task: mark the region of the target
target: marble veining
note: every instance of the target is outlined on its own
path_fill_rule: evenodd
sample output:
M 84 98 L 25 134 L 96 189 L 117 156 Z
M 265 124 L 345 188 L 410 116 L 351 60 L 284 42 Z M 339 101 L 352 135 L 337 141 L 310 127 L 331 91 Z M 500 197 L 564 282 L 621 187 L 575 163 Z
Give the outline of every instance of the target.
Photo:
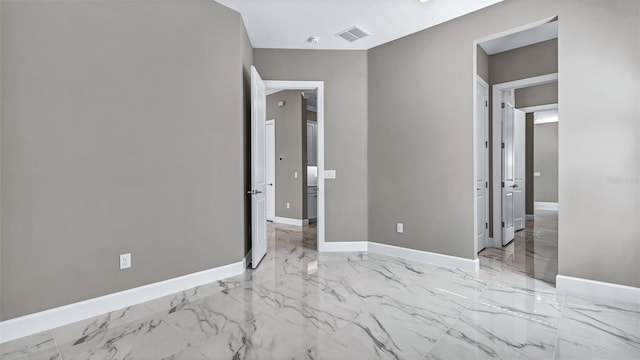
M 0 345 L 1 360 L 136 359 L 197 360 L 220 359 L 589 359 L 640 359 L 640 304 L 557 296 L 554 283 L 557 270 L 557 213 L 543 211 L 527 222 L 527 228 L 517 233 L 514 241 L 501 249 L 486 249 L 479 254 L 480 272 L 472 273 L 366 252 L 338 253 L 318 253 L 315 247 L 315 225 L 300 227 L 269 224 L 268 253 L 258 268 L 240 275 Z

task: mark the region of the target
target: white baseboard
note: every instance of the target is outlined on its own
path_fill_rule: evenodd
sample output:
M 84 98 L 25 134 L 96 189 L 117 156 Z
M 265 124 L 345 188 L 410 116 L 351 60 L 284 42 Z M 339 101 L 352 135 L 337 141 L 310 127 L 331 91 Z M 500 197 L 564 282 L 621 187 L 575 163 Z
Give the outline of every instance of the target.
M 432 264 L 439 266 L 450 267 L 472 272 L 479 272 L 479 259 L 474 259 L 474 260 L 458 257 L 423 251 L 405 248 L 384 244 L 369 242 L 368 245 L 368 251 L 374 253 L 390 256 L 398 257 L 409 260 Z
M 535 215 L 531 214 L 525 214 L 525 220 L 533 220 L 535 219 Z
M 584 297 L 609 300 L 613 300 L 636 303 L 640 303 L 640 288 L 628 286 L 573 277 L 561 275 L 556 275 L 556 288 L 558 292 L 563 294 Z
M 557 202 L 534 202 L 534 209 L 537 210 L 559 211 L 559 203 Z
M 306 225 L 308 225 L 308 219 L 296 219 L 276 216 L 274 220 L 274 223 L 284 224 L 288 225 L 299 226 L 304 226 L 305 224 L 305 220 L 306 220 Z
M 367 251 L 367 247 L 368 241 L 355 241 L 353 242 L 329 242 L 319 243 L 319 252 L 354 252 Z
M 0 343 L 2 343 L 72 323 L 138 304 L 226 278 L 242 274 L 245 270 L 250 258 L 250 252 L 244 259 L 238 262 L 182 276 L 138 287 L 74 303 L 0 322 Z

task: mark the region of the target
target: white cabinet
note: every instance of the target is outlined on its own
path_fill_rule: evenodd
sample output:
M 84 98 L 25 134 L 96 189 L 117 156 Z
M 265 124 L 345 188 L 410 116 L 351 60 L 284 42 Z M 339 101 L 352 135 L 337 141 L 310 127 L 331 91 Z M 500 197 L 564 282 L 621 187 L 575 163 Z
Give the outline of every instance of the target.
M 309 121 L 307 123 L 307 165 L 317 166 L 317 123 Z
M 307 186 L 307 199 L 308 211 L 307 216 L 310 221 L 316 220 L 317 218 L 317 202 L 318 204 L 317 197 L 317 187 L 313 186 L 309 186 L 308 188 Z

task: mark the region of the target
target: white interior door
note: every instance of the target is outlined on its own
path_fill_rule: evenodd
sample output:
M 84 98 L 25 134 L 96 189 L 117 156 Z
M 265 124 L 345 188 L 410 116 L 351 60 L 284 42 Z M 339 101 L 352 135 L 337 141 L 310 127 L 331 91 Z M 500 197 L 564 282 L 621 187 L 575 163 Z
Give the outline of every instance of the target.
M 525 157 L 526 141 L 526 118 L 524 111 L 516 109 L 514 111 L 514 157 L 515 165 L 514 190 L 514 226 L 516 231 L 524 229 L 525 225 L 525 203 L 526 199 L 525 184 L 525 165 L 526 161 Z
M 266 182 L 266 204 L 267 202 L 266 219 L 269 221 L 275 221 L 275 120 L 270 120 L 266 122 L 266 158 L 267 165 Z
M 513 91 L 503 91 L 503 100 L 501 104 L 502 112 L 502 208 L 502 245 L 505 245 L 514 239 L 515 232 L 514 221 L 515 200 L 514 199 L 515 177 L 515 154 L 514 137 L 515 133 L 514 124 L 514 120 Z
M 267 252 L 266 211 L 266 118 L 266 89 L 263 81 L 254 66 L 251 66 L 251 124 L 251 189 L 249 192 L 252 198 L 251 203 L 252 233 L 251 237 L 252 241 L 252 267 L 256 269 L 260 262 Z
M 488 162 L 489 158 L 488 139 L 489 134 L 488 127 L 488 85 L 479 79 L 477 85 L 477 135 L 476 164 L 477 168 L 476 187 L 477 216 L 476 221 L 477 225 L 476 242 L 477 246 L 476 253 L 486 247 L 488 235 L 488 221 L 489 203 L 488 199 L 489 193 L 488 185 L 489 167 Z

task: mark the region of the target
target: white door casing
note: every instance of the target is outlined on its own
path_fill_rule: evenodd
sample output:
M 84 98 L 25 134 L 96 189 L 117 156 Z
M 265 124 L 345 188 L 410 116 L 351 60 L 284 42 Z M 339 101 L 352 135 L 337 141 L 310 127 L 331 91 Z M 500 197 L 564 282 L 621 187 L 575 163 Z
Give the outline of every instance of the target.
M 267 251 L 266 212 L 266 116 L 266 89 L 263 81 L 254 66 L 251 66 L 251 103 L 251 190 L 248 191 L 251 195 L 251 215 L 252 267 L 256 269 Z
M 526 202 L 525 182 L 526 160 L 525 156 L 526 146 L 526 116 L 523 110 L 514 109 L 514 157 L 515 165 L 514 188 L 514 222 L 515 232 L 524 229 L 525 225 L 525 212 Z
M 267 221 L 275 221 L 275 155 L 275 120 L 268 120 L 266 123 L 266 161 L 267 165 L 266 170 L 266 180 L 267 184 L 266 191 L 266 205 L 267 203 L 266 217 Z
M 488 185 L 489 171 L 489 155 L 488 140 L 489 136 L 488 121 L 488 85 L 479 77 L 477 77 L 476 114 L 477 127 L 476 152 L 476 180 L 475 184 L 477 213 L 476 211 L 476 252 L 480 251 L 486 247 L 488 235 L 489 193 Z
M 502 114 L 502 201 L 502 245 L 505 245 L 514 239 L 515 232 L 514 221 L 514 212 L 515 202 L 514 198 L 515 178 L 515 154 L 514 137 L 515 133 L 514 126 L 514 118 L 513 91 L 502 91 L 502 102 L 501 106 Z

